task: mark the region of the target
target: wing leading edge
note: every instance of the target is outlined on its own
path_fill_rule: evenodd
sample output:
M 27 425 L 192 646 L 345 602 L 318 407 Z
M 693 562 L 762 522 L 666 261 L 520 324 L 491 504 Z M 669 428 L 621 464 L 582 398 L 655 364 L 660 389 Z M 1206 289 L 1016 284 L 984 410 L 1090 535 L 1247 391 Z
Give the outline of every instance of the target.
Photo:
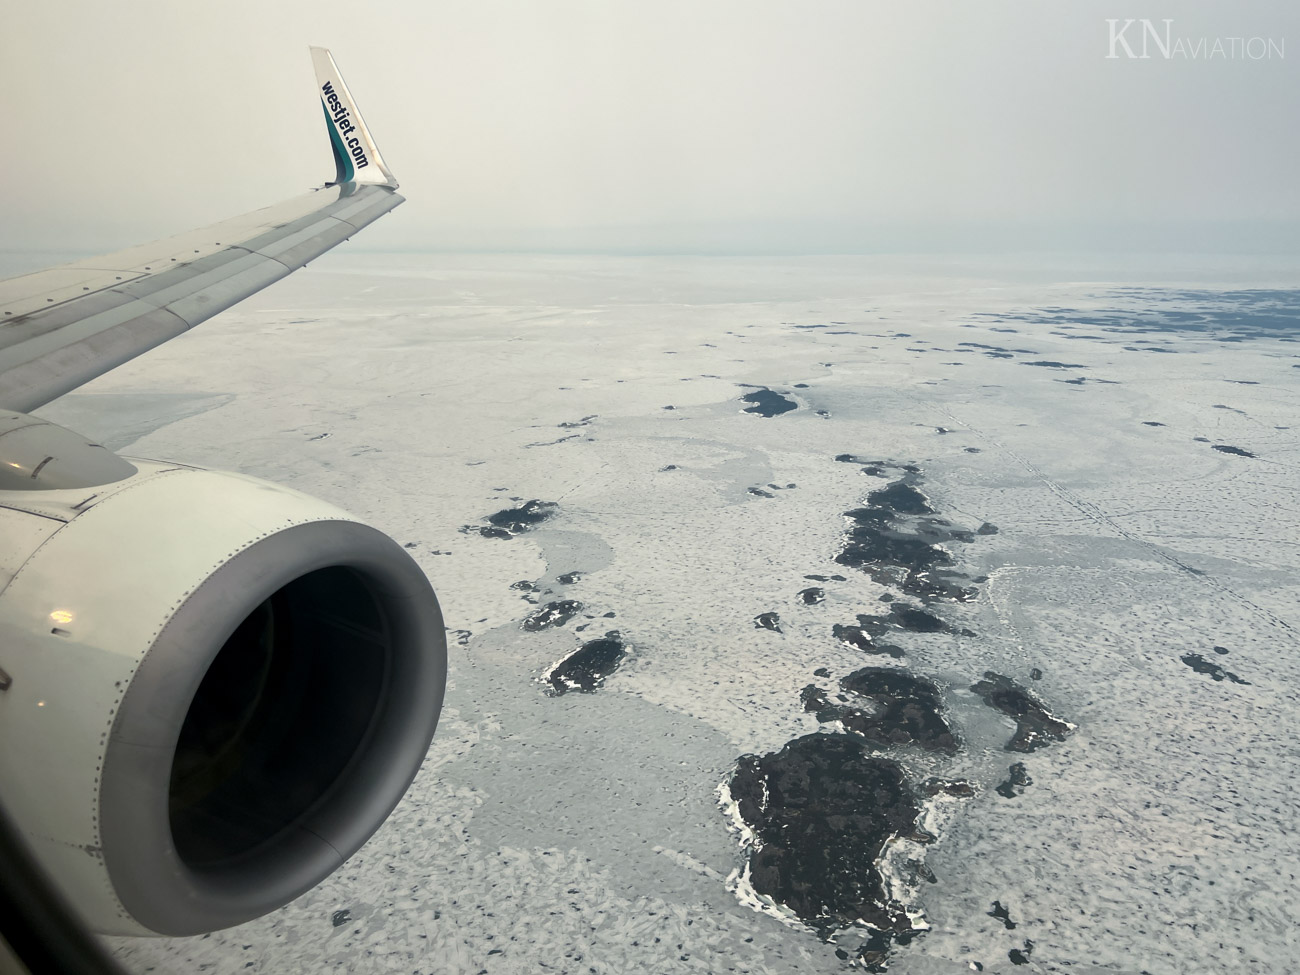
M 328 51 L 311 49 L 339 180 L 287 201 L 175 237 L 0 282 L 0 409 L 28 412 L 176 336 L 277 281 L 343 241 L 404 201 Z

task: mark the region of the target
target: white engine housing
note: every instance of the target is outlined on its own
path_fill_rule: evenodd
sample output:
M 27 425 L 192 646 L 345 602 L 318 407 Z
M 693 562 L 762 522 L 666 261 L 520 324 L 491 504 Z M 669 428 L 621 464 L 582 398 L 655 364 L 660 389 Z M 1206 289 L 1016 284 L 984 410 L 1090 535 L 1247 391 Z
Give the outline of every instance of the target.
M 238 924 L 277 908 L 315 885 L 361 847 L 397 804 L 418 770 L 437 724 L 446 678 L 446 635 L 434 593 L 418 565 L 392 539 L 327 503 L 251 477 L 142 460 L 126 461 L 104 451 L 96 462 L 118 480 L 81 486 L 9 491 L 15 477 L 0 480 L 0 788 L 5 806 L 60 889 L 93 928 L 105 933 L 190 935 Z

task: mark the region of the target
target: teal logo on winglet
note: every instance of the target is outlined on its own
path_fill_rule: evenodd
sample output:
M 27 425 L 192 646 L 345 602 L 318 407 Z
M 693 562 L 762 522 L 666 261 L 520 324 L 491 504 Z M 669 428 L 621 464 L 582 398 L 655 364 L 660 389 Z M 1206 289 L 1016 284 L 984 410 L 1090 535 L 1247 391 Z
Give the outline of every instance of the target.
M 341 100 L 329 81 L 322 86 L 323 106 L 331 135 L 332 146 L 334 151 L 339 183 L 352 180 L 356 170 L 367 167 L 369 163 L 362 140 L 352 133 L 358 132 L 350 117 L 350 110 Z
M 323 108 L 327 123 L 327 128 L 330 134 L 332 147 L 336 162 L 336 182 L 343 183 L 352 180 L 355 172 L 351 161 L 345 151 L 342 139 L 337 130 L 328 108 L 323 103 Z

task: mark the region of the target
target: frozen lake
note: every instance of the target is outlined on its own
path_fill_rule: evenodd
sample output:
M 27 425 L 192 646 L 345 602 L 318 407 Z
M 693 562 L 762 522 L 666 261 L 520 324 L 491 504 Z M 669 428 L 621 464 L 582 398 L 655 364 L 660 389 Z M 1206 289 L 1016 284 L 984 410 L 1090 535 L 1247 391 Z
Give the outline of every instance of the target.
M 896 972 L 1292 972 L 1300 961 L 1300 800 L 1293 783 L 1300 766 L 1300 498 L 1300 282 L 1287 270 L 1176 259 L 1127 272 L 1075 263 L 914 262 L 871 257 L 784 259 L 381 256 L 334 256 L 39 412 L 128 454 L 236 470 L 290 485 L 356 512 L 406 545 L 434 582 L 448 623 L 452 673 L 442 723 L 422 772 L 386 826 L 333 878 L 272 916 L 200 939 L 113 942 L 131 970 L 169 972 L 625 973 L 824 973 L 883 963 Z M 842 752 L 814 776 L 780 764 L 829 740 Z M 843 812 L 835 776 L 874 776 Z M 873 838 L 888 789 L 894 826 Z

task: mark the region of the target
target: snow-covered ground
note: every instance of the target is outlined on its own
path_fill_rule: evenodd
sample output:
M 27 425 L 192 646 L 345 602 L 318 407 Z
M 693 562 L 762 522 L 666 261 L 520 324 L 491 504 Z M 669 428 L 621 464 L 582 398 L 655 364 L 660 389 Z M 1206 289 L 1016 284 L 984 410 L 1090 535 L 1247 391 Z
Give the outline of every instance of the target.
M 929 930 L 891 954 L 893 971 L 1228 972 L 1292 972 L 1300 963 L 1300 792 L 1300 602 L 1300 304 L 1294 276 L 1198 261 L 1123 274 L 1068 263 L 1000 266 L 867 258 L 777 259 L 345 256 L 331 258 L 40 412 L 126 452 L 261 475 L 340 504 L 406 543 L 437 588 L 450 632 L 451 682 L 441 725 L 424 768 L 396 813 L 363 850 L 326 883 L 269 917 L 200 939 L 113 942 L 133 971 L 233 973 L 832 972 L 846 969 L 865 931 L 825 943 L 748 885 L 739 816 L 718 798 L 740 755 L 772 753 L 801 734 L 842 732 L 802 709 L 800 691 L 866 666 L 900 666 L 937 684 L 962 745 L 953 756 L 900 747 L 883 750 L 916 783 L 931 775 L 974 782 L 976 797 L 927 802 L 925 863 L 935 880 L 911 885 Z M 832 626 L 888 611 L 888 587 L 838 563 L 849 511 L 889 482 L 838 455 L 918 465 L 925 497 L 958 528 L 998 527 L 949 549 L 980 595 L 933 607 L 956 633 L 896 632 L 905 659 L 869 656 L 832 636 Z M 1003 749 L 1016 726 L 969 689 L 989 670 L 1012 677 L 1078 729 L 1030 755 Z M 628 652 L 594 693 L 553 694 L 539 679 L 575 648 L 616 629 Z M 537 529 L 506 539 L 480 535 L 488 515 L 534 499 L 558 503 Z M 564 598 L 584 606 L 567 624 L 525 631 L 524 618 Z M 742 411 L 756 386 L 782 394 L 799 408 L 769 417 Z M 1033 781 L 1011 799 L 995 791 L 1017 761 Z M 796 593 L 823 587 L 825 600 L 809 605 Z M 762 613 L 778 613 L 779 631 L 755 624 Z

